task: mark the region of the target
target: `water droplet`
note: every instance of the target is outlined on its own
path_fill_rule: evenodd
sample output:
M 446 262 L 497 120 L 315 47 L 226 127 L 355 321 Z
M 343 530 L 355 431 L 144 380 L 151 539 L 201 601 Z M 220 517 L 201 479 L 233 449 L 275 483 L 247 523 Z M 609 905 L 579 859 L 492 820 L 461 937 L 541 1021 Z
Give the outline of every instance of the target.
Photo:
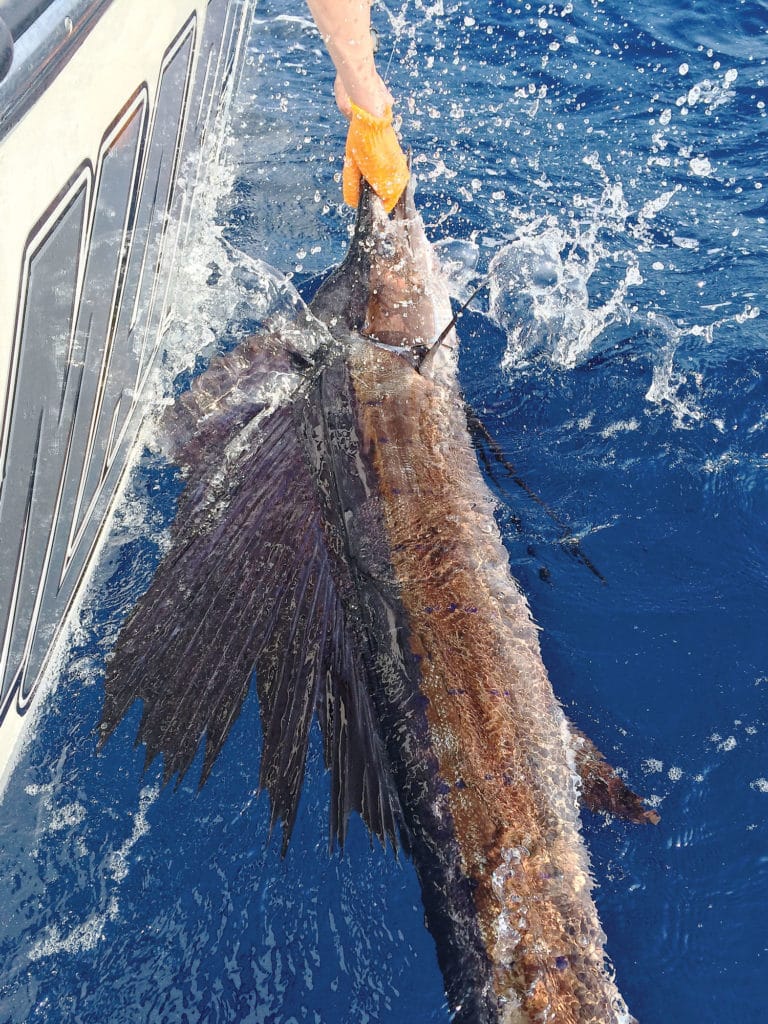
M 707 177 L 711 175 L 713 169 L 711 163 L 707 157 L 695 157 L 690 160 L 689 165 L 691 172 L 697 176 Z

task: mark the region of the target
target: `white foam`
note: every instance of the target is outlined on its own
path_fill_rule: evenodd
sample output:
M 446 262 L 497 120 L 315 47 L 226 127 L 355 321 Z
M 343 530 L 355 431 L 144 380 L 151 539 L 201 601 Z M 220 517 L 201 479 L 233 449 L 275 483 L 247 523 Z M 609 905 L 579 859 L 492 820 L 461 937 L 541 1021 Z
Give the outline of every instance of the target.
M 717 744 L 717 749 L 724 752 L 731 752 L 737 745 L 737 739 L 733 736 L 729 736 Z
M 32 962 L 48 957 L 61 954 L 76 954 L 93 949 L 104 939 L 107 924 L 119 918 L 119 887 L 129 873 L 131 851 L 141 837 L 149 831 L 147 811 L 159 794 L 159 785 L 142 789 L 130 834 L 119 847 L 106 857 L 106 867 L 113 884 L 100 898 L 103 908 L 93 912 L 82 922 L 67 928 L 62 924 L 56 923 L 50 926 L 31 948 L 28 955 Z M 85 808 L 75 803 L 56 809 L 48 823 L 48 831 L 57 831 L 66 827 L 76 828 L 85 818 Z M 50 815 L 50 787 L 35 787 L 44 799 L 43 810 Z M 78 849 L 81 857 L 88 853 L 84 839 L 78 836 Z
M 89 916 L 87 920 L 67 931 L 63 931 L 58 925 L 54 924 L 47 930 L 45 935 L 33 945 L 28 954 L 29 959 L 33 962 L 48 957 L 64 953 L 72 955 L 94 949 L 105 937 L 106 924 L 118 916 L 117 901 L 111 900 L 106 911 Z
M 48 829 L 52 832 L 56 832 L 75 827 L 85 819 L 86 815 L 85 807 L 77 802 L 73 802 L 56 809 L 55 815 L 51 818 Z
M 640 425 L 638 420 L 633 417 L 628 420 L 617 421 L 605 427 L 600 433 L 603 438 L 608 439 L 621 433 L 634 431 L 638 430 Z
M 141 789 L 138 809 L 134 817 L 133 827 L 130 834 L 119 848 L 111 853 L 107 860 L 107 867 L 115 882 L 119 884 L 127 877 L 130 865 L 129 854 L 140 838 L 148 833 L 149 829 L 147 814 L 149 808 L 159 795 L 159 786 L 155 785 Z
M 713 167 L 709 159 L 704 156 L 700 156 L 691 159 L 689 162 L 689 167 L 693 175 L 703 177 L 708 177 L 712 175 L 713 171 Z

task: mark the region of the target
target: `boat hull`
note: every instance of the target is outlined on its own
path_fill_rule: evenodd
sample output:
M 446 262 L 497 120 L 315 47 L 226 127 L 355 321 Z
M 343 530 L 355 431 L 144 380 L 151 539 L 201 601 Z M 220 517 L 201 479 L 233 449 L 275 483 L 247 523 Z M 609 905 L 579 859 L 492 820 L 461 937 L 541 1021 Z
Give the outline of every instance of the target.
M 111 1 L 53 3 L 14 40 L 13 64 L 0 89 L 0 202 L 5 217 L 0 242 L 0 390 L 3 399 L 0 444 L 0 794 L 34 707 L 39 706 L 43 682 L 94 559 L 147 407 L 151 371 L 161 350 L 172 304 L 175 269 L 181 264 L 197 188 L 205 188 L 205 167 L 216 158 L 228 106 L 241 66 L 251 11 L 250 0 L 171 1 L 152 5 L 134 0 Z

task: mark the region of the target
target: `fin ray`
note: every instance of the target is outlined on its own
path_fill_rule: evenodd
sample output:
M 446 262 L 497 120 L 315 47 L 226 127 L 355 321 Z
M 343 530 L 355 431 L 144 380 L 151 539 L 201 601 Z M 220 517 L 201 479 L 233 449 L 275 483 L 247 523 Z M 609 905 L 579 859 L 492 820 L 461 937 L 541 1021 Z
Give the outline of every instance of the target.
M 302 445 L 304 396 L 299 388 L 293 400 L 275 408 L 254 431 L 230 410 L 208 416 L 198 437 L 181 430 L 178 452 L 188 471 L 187 485 L 181 496 L 171 544 L 146 594 L 140 599 L 123 628 L 107 668 L 100 745 L 110 736 L 135 700 L 144 701 L 136 742 L 145 744 L 147 765 L 162 755 L 164 781 L 181 781 L 204 744 L 200 786 L 204 785 L 245 702 L 255 669 L 261 712 L 263 741 L 259 780 L 271 798 L 271 826 L 282 822 L 284 852 L 295 822 L 305 772 L 311 724 L 316 713 L 323 736 L 324 759 L 330 774 L 329 843 L 344 845 L 350 812 L 358 810 L 370 832 L 396 849 L 403 830 L 401 810 L 378 729 L 371 693 L 371 671 L 341 594 L 354 594 L 351 565 L 330 552 L 345 544 L 325 518 L 317 482 Z M 216 383 L 210 381 L 185 403 L 184 417 Z

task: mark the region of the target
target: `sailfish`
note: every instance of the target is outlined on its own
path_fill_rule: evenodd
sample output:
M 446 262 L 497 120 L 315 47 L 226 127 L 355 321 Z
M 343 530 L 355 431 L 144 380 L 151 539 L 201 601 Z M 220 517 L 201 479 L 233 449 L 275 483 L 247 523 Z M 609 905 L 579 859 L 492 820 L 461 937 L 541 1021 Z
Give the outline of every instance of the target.
M 447 285 L 416 208 L 412 182 L 390 216 L 370 188 L 363 186 L 348 255 L 321 285 L 310 305 L 278 319 L 213 361 L 164 415 L 161 428 L 168 454 L 186 475 L 167 553 L 129 617 L 108 660 L 99 742 L 103 745 L 136 700 L 144 703 L 136 742 L 145 744 L 147 765 L 162 754 L 164 781 L 183 777 L 204 744 L 200 785 L 207 780 L 255 679 L 263 734 L 259 778 L 287 849 L 299 806 L 312 721 L 318 719 L 329 778 L 329 844 L 343 846 L 350 814 L 357 812 L 372 835 L 413 859 L 453 1021 L 463 1024 L 628 1024 L 633 1020 L 614 980 L 592 894 L 593 883 L 579 820 L 579 802 L 640 822 L 657 820 L 564 713 L 552 689 L 528 603 L 513 577 L 494 514 L 496 501 L 481 473 L 457 376 L 457 340 Z

